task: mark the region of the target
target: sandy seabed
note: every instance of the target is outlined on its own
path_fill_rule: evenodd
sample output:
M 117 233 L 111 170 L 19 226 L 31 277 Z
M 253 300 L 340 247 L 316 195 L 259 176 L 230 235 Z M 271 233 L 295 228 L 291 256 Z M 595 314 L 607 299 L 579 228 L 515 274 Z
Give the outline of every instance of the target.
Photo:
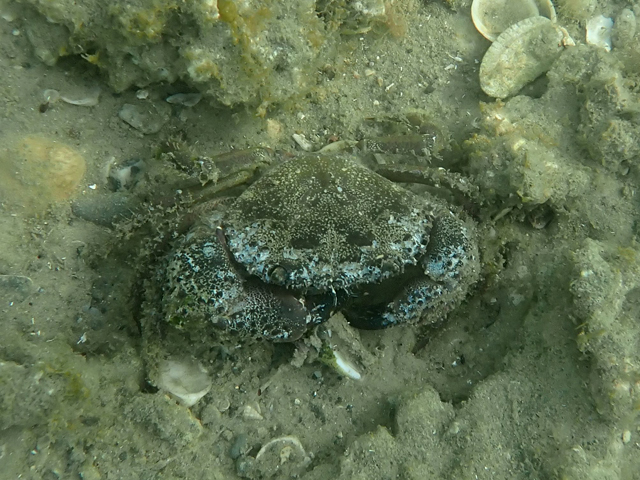
M 557 2 L 558 19 L 577 44 L 564 49 L 549 71 L 515 96 L 497 101 L 480 90 L 479 64 L 490 43 L 477 33 L 470 18 L 470 1 L 385 1 L 386 14 L 352 21 L 319 16 L 314 28 L 343 20 L 343 30 L 326 27 L 324 43 L 306 32 L 313 51 L 296 46 L 305 78 L 284 75 L 292 65 L 264 70 L 279 77 L 251 92 L 248 72 L 234 68 L 233 50 L 222 59 L 221 82 L 189 76 L 183 51 L 168 18 L 157 40 L 138 14 L 153 4 L 160 15 L 172 2 L 131 2 L 131 8 L 91 9 L 92 2 L 0 2 L 0 471 L 0 479 L 231 479 L 235 478 L 368 479 L 640 479 L 640 254 L 638 243 L 640 161 L 640 37 L 624 23 L 640 14 L 639 2 Z M 195 155 L 208 156 L 258 146 L 290 151 L 321 147 L 333 141 L 420 133 L 425 125 L 436 126 L 443 142 L 432 156 L 406 159 L 465 175 L 481 193 L 467 200 L 443 187 L 428 190 L 444 197 L 477 222 L 482 272 L 467 299 L 439 327 L 404 326 L 361 332 L 334 318 L 333 332 L 363 376 L 359 381 L 345 377 L 308 353 L 313 343 L 220 342 L 214 335 L 171 347 L 178 376 L 193 375 L 207 393 L 189 408 L 161 388 L 149 356 L 164 344 L 148 331 L 141 332 L 142 303 L 154 247 L 163 248 L 162 229 L 172 222 L 149 210 L 152 198 L 181 176 L 160 152 L 177 139 Z M 616 20 L 612 51 L 585 43 L 585 21 L 599 15 Z M 118 75 L 115 58 L 146 60 L 136 71 L 126 62 Z M 199 92 L 203 97 L 193 106 L 194 96 L 167 103 L 169 95 Z M 95 30 L 69 34 L 78 18 Z M 140 35 L 124 36 L 113 25 L 140 28 Z M 167 79 L 148 77 L 163 64 Z M 279 38 L 298 35 L 283 23 Z M 73 103 L 51 96 L 54 89 Z M 201 10 L 212 2 L 192 2 Z M 419 193 L 428 187 L 407 186 Z

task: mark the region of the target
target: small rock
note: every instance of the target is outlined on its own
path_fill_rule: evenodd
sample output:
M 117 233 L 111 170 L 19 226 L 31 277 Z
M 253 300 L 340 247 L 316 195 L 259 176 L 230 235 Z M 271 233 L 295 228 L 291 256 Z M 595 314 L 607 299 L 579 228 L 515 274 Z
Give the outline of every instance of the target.
M 234 460 L 238 459 L 240 456 L 245 454 L 247 450 L 248 439 L 248 435 L 244 433 L 240 433 L 242 434 L 237 435 L 231 447 L 230 448 L 229 453 L 230 457 Z
M 252 478 L 252 473 L 254 466 L 255 461 L 252 457 L 243 455 L 239 457 L 236 461 L 236 471 L 239 476 L 243 478 Z
M 139 200 L 128 194 L 121 192 L 117 192 L 107 195 L 85 196 L 73 201 L 71 205 L 73 214 L 80 218 L 95 224 L 107 227 L 111 227 L 116 223 L 129 219 L 138 211 L 140 204 Z
M 221 414 L 219 410 L 214 406 L 208 403 L 202 410 L 200 414 L 200 420 L 203 426 L 215 425 L 219 424 L 221 418 Z
M 124 104 L 118 114 L 119 118 L 137 130 L 145 134 L 151 134 L 159 132 L 168 119 L 168 115 L 166 111 L 154 105 L 149 105 L 141 106 L 130 104 Z

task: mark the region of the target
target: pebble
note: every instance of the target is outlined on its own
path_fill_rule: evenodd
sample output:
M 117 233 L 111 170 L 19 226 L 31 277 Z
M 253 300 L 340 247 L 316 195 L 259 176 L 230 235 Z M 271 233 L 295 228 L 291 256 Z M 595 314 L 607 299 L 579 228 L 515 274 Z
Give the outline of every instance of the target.
M 248 434 L 242 433 L 235 437 L 234 441 L 230 448 L 229 453 L 230 457 L 234 460 L 238 459 L 242 455 L 246 452 L 247 448 L 248 440 Z
M 115 192 L 109 195 L 105 195 L 85 196 L 73 201 L 71 205 L 72 211 L 76 216 L 97 225 L 108 227 L 112 227 L 114 224 L 131 218 L 135 213 L 140 211 L 140 202 L 134 197 L 123 192 Z
M 631 433 L 629 430 L 625 430 L 622 435 L 622 440 L 625 445 L 631 441 Z
M 124 104 L 118 114 L 119 118 L 132 127 L 144 134 L 152 134 L 160 131 L 168 119 L 168 113 L 161 108 L 155 105 L 147 105 L 143 106 L 130 104 Z

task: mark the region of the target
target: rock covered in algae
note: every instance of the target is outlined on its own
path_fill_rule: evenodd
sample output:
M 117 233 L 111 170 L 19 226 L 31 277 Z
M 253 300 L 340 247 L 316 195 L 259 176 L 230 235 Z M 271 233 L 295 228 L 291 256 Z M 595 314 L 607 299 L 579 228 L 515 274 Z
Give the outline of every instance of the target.
M 25 0 L 24 4 L 34 7 L 46 25 L 60 26 L 69 33 L 65 43 L 60 42 L 46 52 L 47 63 L 51 64 L 63 55 L 78 54 L 105 71 L 114 90 L 121 91 L 133 85 L 142 87 L 155 82 L 172 82 L 179 79 L 189 82 L 201 92 L 227 105 L 246 103 L 266 107 L 271 103 L 284 101 L 313 87 L 318 69 L 326 60 L 322 57 L 339 38 L 338 28 L 355 22 L 363 32 L 368 28 L 362 22 L 374 22 L 380 15 L 379 8 L 349 9 L 350 4 L 379 4 L 384 8 L 383 2 L 316 2 L 312 0 L 285 1 L 237 0 L 194 0 L 187 2 L 180 0 L 115 0 L 99 6 L 87 0 L 70 1 L 64 0 Z M 41 38 L 35 29 L 28 39 L 39 53 L 43 43 L 48 45 L 46 37 Z M 347 12 L 346 17 L 336 15 L 334 11 Z
M 158 367 L 157 378 L 156 382 L 158 387 L 187 407 L 191 407 L 197 403 L 200 399 L 208 393 L 212 385 L 209 375 L 202 365 L 190 359 L 167 359 L 160 363 Z

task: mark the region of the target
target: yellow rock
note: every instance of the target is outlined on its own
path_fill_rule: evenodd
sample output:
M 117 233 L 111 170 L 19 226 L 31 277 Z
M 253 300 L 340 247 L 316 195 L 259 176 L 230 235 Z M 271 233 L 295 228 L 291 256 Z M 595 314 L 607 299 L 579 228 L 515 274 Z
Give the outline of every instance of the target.
M 86 171 L 86 164 L 82 155 L 72 147 L 45 137 L 36 135 L 30 135 L 21 138 L 8 148 L 0 151 L 0 199 L 5 203 L 22 206 L 29 213 L 41 213 L 52 204 L 69 199 L 75 192 Z

